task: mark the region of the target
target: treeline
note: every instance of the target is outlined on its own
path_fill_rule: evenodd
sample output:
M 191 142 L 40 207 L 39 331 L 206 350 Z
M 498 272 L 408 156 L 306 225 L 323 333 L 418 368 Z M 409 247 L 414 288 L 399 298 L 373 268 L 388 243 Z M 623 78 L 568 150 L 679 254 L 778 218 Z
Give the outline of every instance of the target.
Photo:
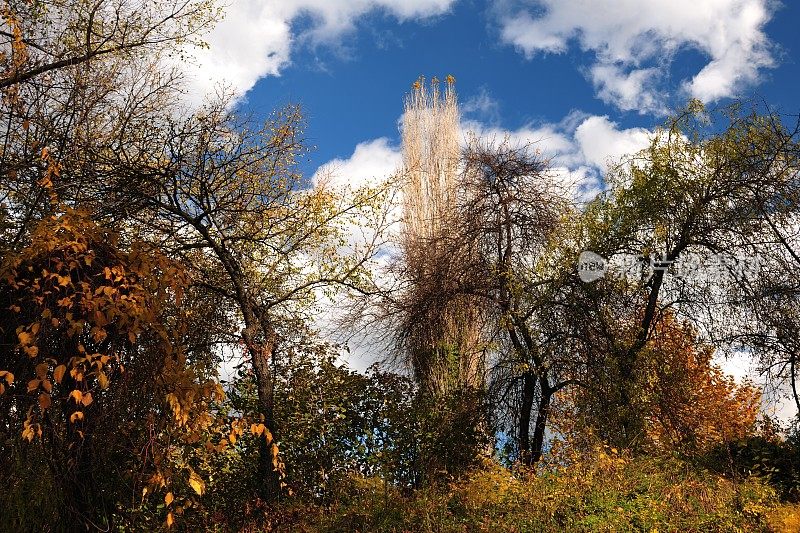
M 300 504 L 332 502 L 365 483 L 382 484 L 385 498 L 429 491 L 482 469 L 500 476 L 584 468 L 600 448 L 618 458 L 670 454 L 719 468 L 734 476 L 763 468 L 787 498 L 797 497 L 797 447 L 760 414 L 761 390 L 725 376 L 713 356 L 744 351 L 773 379 L 794 391 L 800 322 L 798 308 L 799 123 L 766 107 L 741 104 L 714 111 L 694 101 L 655 131 L 650 147 L 607 169 L 604 191 L 589 203 L 578 203 L 568 183 L 534 147 L 472 138 L 462 147 L 453 81 L 414 84 L 407 98 L 403 126 L 403 168 L 385 183 L 353 189 L 319 182 L 312 187 L 297 168 L 306 150 L 300 109 L 282 108 L 260 125 L 234 112 L 231 98 L 222 96 L 197 109 L 189 108 L 176 62 L 219 14 L 209 1 L 38 1 L 6 3 L 1 48 L 2 153 L 0 167 L 0 530 L 53 531 L 270 528 Z M 345 334 L 366 329 L 382 356 L 410 372 L 375 365 L 362 375 L 337 362 L 343 351 L 319 335 L 319 316 L 329 301 L 346 302 L 338 326 Z M 219 368 L 240 361 L 231 380 L 220 382 Z

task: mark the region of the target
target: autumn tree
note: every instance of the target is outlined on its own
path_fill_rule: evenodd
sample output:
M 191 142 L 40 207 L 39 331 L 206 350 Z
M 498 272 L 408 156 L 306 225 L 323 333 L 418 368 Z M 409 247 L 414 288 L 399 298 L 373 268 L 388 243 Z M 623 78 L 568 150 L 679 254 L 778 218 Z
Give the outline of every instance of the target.
M 412 370 L 419 387 L 420 410 L 431 413 L 422 432 L 427 438 L 419 463 L 421 479 L 426 483 L 463 470 L 489 448 L 490 434 L 485 397 L 486 379 L 484 325 L 484 312 L 476 298 L 463 289 L 463 276 L 472 262 L 474 251 L 467 246 L 451 246 L 457 236 L 460 170 L 462 164 L 459 141 L 460 118 L 453 78 L 449 75 L 443 88 L 435 77 L 428 88 L 423 77 L 417 80 L 406 98 L 402 129 L 403 164 L 399 174 L 402 197 L 402 226 L 398 243 L 401 251 L 392 269 L 402 288 L 386 300 L 385 315 L 394 319 L 395 352 Z
M 422 387 L 434 398 L 448 393 L 449 389 L 465 386 L 481 389 L 484 381 L 484 367 L 481 360 L 481 333 L 482 321 L 480 307 L 465 293 L 457 289 L 459 267 L 471 259 L 467 247 L 455 249 L 446 245 L 453 237 L 452 227 L 459 222 L 458 206 L 460 154 L 459 139 L 459 113 L 453 80 L 449 76 L 443 92 L 435 77 L 428 89 L 423 78 L 416 81 L 406 101 L 402 132 L 403 162 L 402 175 L 403 213 L 403 273 L 409 278 L 405 322 L 401 331 L 401 339 L 412 367 Z
M 122 175 L 129 181 L 157 183 L 159 187 L 138 198 L 147 207 L 136 215 L 137 227 L 162 249 L 187 267 L 192 287 L 213 295 L 218 303 L 241 320 L 241 333 L 227 334 L 222 341 L 240 340 L 253 370 L 258 392 L 258 415 L 272 434 L 278 436 L 274 415 L 274 369 L 277 346 L 300 325 L 309 321 L 320 292 L 336 286 L 345 290 L 368 291 L 372 283 L 365 267 L 378 249 L 385 220 L 385 190 L 381 187 L 352 190 L 323 185 L 309 187 L 297 170 L 297 160 L 304 152 L 301 110 L 293 106 L 276 113 L 258 129 L 235 116 L 224 102 L 206 108 L 186 119 L 176 120 L 159 132 L 160 150 L 151 158 L 128 167 Z M 263 477 L 262 496 L 270 500 L 279 494 L 278 460 L 270 444 L 263 442 L 259 470 Z M 374 229 L 364 242 L 348 241 L 347 230 L 358 225 Z
M 709 451 L 712 446 L 745 438 L 752 432 L 760 408 L 761 392 L 751 384 L 738 385 L 731 376 L 726 376 L 713 359 L 715 348 L 698 340 L 696 333 L 690 325 L 681 323 L 669 314 L 657 327 L 642 354 L 638 388 L 638 408 L 645 415 L 645 445 L 661 450 L 679 450 L 685 453 L 700 453 Z
M 644 260 L 626 276 L 616 276 L 583 286 L 584 307 L 598 311 L 586 322 L 598 324 L 593 359 L 604 362 L 597 367 L 602 373 L 614 372 L 617 385 L 608 401 L 607 435 L 620 445 L 635 445 L 642 435 L 642 418 L 633 409 L 637 366 L 640 355 L 668 308 L 674 307 L 680 317 L 691 317 L 706 335 L 726 321 L 735 307 L 722 288 L 730 280 L 742 281 L 741 269 L 723 267 L 713 281 L 720 289 L 696 281 L 707 278 L 677 274 L 673 263 L 691 257 L 708 264 L 721 254 L 729 258 L 749 249 L 768 224 L 759 209 L 759 198 L 772 198 L 775 217 L 795 204 L 787 194 L 795 174 L 792 153 L 795 135 L 771 128 L 770 115 L 746 114 L 735 108 L 726 113 L 707 114 L 701 105 L 693 101 L 685 112 L 668 121 L 665 127 L 656 132 L 650 147 L 610 170 L 607 191 L 586 208 L 580 246 L 608 258 L 624 253 Z M 722 115 L 724 128 L 713 129 L 706 119 Z
M 2 157 L 0 163 L 0 195 L 2 199 L 3 219 L 0 249 L 19 249 L 37 222 L 51 214 L 49 198 L 42 181 L 49 165 L 39 156 L 45 148 L 61 170 L 49 177 L 61 202 L 91 210 L 93 217 L 113 223 L 122 221 L 131 212 L 141 207 L 128 192 L 133 184 L 120 182 L 116 169 L 146 157 L 149 141 L 165 115 L 177 111 L 180 100 L 179 72 L 167 60 L 167 56 L 189 48 L 212 23 L 215 12 L 209 1 L 158 2 L 37 0 L 28 2 L 7 2 L 3 4 L 4 29 L 0 34 L 0 103 L 3 124 Z M 146 189 L 147 182 L 135 185 Z
M 39 449 L 46 459 L 38 468 L 26 467 L 27 475 L 50 479 L 63 503 L 63 521 L 70 528 L 109 526 L 119 498 L 125 499 L 117 485 L 142 488 L 148 484 L 143 474 L 156 472 L 159 467 L 152 459 L 164 450 L 156 450 L 169 425 L 179 426 L 186 437 L 209 423 L 208 403 L 223 394 L 216 383 L 200 381 L 188 365 L 180 338 L 185 322 L 177 310 L 187 281 L 182 268 L 142 242 L 122 250 L 116 235 L 95 225 L 84 213 L 65 207 L 60 213 L 39 223 L 32 234 L 30 244 L 17 253 L 3 256 L 0 295 L 3 318 L 0 364 L 3 381 L 0 398 L 6 442 L 30 441 L 28 451 L 23 452 L 18 444 L 7 444 L 10 457 L 21 453 L 30 457 Z M 142 454 L 148 442 L 152 452 Z M 161 417 L 163 410 L 175 416 Z M 42 519 L 57 520 L 54 515 Z
M 51 83 L 65 72 L 77 67 L 85 72 L 84 66 L 101 67 L 109 58 L 129 60 L 146 51 L 151 53 L 166 46 L 179 46 L 203 44 L 199 39 L 204 29 L 209 29 L 215 11 L 212 2 L 205 0 L 171 0 L 164 2 L 147 1 L 143 2 L 98 0 L 81 0 L 70 2 L 59 0 L 36 0 L 28 2 L 4 2 L 3 15 L 6 26 L 0 34 L 3 39 L 0 44 L 3 49 L 0 89 L 5 91 L 29 82 L 41 82 L 43 77 L 50 75 L 45 84 Z

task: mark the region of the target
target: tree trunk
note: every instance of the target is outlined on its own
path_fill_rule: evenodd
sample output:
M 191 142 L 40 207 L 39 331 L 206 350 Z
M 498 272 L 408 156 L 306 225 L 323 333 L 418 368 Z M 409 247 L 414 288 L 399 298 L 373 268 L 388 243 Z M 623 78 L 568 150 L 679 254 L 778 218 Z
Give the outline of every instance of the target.
M 541 459 L 543 452 L 546 425 L 549 414 L 549 410 L 553 391 L 545 377 L 540 378 L 540 397 L 535 425 L 533 438 L 531 443 L 530 462 L 529 464 L 533 465 Z
M 537 381 L 535 374 L 531 371 L 526 371 L 523 376 L 523 385 L 522 404 L 518 429 L 519 437 L 520 458 L 523 463 L 530 466 L 539 461 L 542 457 L 546 425 L 549 413 L 549 408 L 554 391 L 546 377 L 539 378 L 540 397 L 538 404 L 533 436 L 530 436 L 530 426 Z
M 264 417 L 263 423 L 272 435 L 273 441 L 277 438 L 274 414 L 274 383 L 271 366 L 276 343 L 276 335 L 270 326 L 252 313 L 251 327 L 245 329 L 243 336 L 250 355 L 256 380 L 259 413 Z M 259 454 L 258 473 L 262 483 L 259 487 L 259 496 L 266 501 L 273 501 L 277 499 L 280 493 L 280 473 L 273 463 L 272 443 L 261 437 L 259 447 Z M 260 325 L 264 338 L 259 342 L 254 339 L 253 330 L 255 325 Z
M 518 430 L 519 440 L 519 450 L 520 460 L 525 464 L 531 464 L 530 421 L 533 407 L 536 384 L 535 376 L 532 371 L 526 371 L 523 375 L 522 403 L 520 413 Z

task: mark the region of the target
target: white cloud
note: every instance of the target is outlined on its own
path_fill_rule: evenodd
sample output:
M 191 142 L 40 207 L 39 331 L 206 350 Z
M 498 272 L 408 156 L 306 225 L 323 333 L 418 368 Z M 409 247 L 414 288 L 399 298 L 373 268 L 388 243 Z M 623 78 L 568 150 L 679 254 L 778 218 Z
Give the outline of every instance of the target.
M 195 64 L 186 68 L 194 100 L 200 100 L 206 94 L 213 93 L 222 85 L 240 96 L 246 93 L 262 77 L 279 74 L 291 61 L 292 50 L 301 42 L 313 46 L 331 44 L 352 30 L 358 18 L 377 10 L 402 21 L 422 19 L 447 12 L 454 0 L 233 0 L 226 9 L 223 18 L 206 39 L 210 48 L 194 51 Z M 308 22 L 299 33 L 293 32 L 292 24 L 301 17 Z
M 478 94 L 468 99 L 460 105 L 461 110 L 463 114 L 473 116 L 483 121 L 493 124 L 499 122 L 500 118 L 500 104 L 489 92 L 484 86 Z
M 772 2 L 768 0 L 548 0 L 535 0 L 536 15 L 524 8 L 509 7 L 509 1 L 503 4 L 501 19 L 502 38 L 530 57 L 538 53 L 564 53 L 574 41 L 585 51 L 594 52 L 596 60 L 589 70 L 589 76 L 594 84 L 600 98 L 623 109 L 658 113 L 664 110 L 663 78 L 667 77 L 674 56 L 682 50 L 693 49 L 706 56 L 708 62 L 697 74 L 681 83 L 682 96 L 692 96 L 708 102 L 735 95 L 737 91 L 758 81 L 760 70 L 774 65 L 770 50 L 770 43 L 762 29 L 771 17 Z
M 602 188 L 602 175 L 609 166 L 617 162 L 626 154 L 633 154 L 646 147 L 650 143 L 651 132 L 643 128 L 622 129 L 606 116 L 594 116 L 573 111 L 558 123 L 531 124 L 512 130 L 474 120 L 463 120 L 461 127 L 463 144 L 472 134 L 487 140 L 500 142 L 506 139 L 513 145 L 530 144 L 550 161 L 552 174 L 580 200 L 592 199 Z M 359 143 L 349 158 L 336 158 L 319 167 L 312 178 L 313 185 L 348 186 L 354 189 L 364 185 L 375 185 L 384 181 L 399 170 L 402 160 L 401 148 L 383 137 Z M 392 214 L 393 220 L 399 220 L 399 212 Z
M 374 185 L 387 179 L 399 169 L 401 161 L 401 155 L 400 148 L 392 145 L 386 137 L 360 143 L 356 146 L 352 155 L 347 159 L 334 159 L 323 165 L 317 170 L 312 178 L 313 185 L 317 186 L 322 183 L 335 186 L 342 185 L 348 185 L 354 189 L 364 185 Z
M 488 127 L 476 121 L 466 121 L 463 125 L 463 130 L 473 132 L 482 138 L 500 141 L 507 138 L 513 145 L 530 144 L 550 161 L 552 172 L 572 193 L 577 200 L 589 200 L 602 190 L 602 176 L 608 166 L 618 162 L 625 154 L 633 154 L 649 145 L 652 133 L 644 128 L 620 129 L 617 123 L 610 121 L 607 116 L 593 116 L 573 111 L 560 122 L 524 126 L 515 130 L 507 130 L 497 127 Z
M 664 95 L 658 88 L 658 80 L 661 74 L 658 68 L 651 68 L 635 69 L 629 72 L 617 65 L 597 64 L 590 69 L 590 77 L 597 91 L 598 97 L 605 102 L 613 104 L 625 110 L 640 110 L 663 114 L 667 108 L 663 105 Z
M 648 146 L 652 137 L 652 131 L 642 128 L 619 129 L 617 124 L 609 120 L 607 116 L 589 116 L 576 129 L 574 134 L 575 140 L 586 163 L 602 170 L 608 166 L 617 162 L 627 154 L 634 154 Z
M 393 145 L 386 137 L 359 143 L 348 158 L 336 158 L 320 166 L 312 177 L 313 187 L 334 187 L 345 194 L 364 186 L 378 186 L 397 173 L 401 166 L 402 158 L 400 147 Z M 322 336 L 333 343 L 348 344 L 349 352 L 341 354 L 340 360 L 347 363 L 350 367 L 363 372 L 372 364 L 382 359 L 386 345 L 371 327 L 357 328 L 341 327 L 342 322 L 350 323 L 346 315 L 351 311 L 346 293 L 324 294 L 318 294 L 320 303 L 316 323 Z M 390 205 L 384 234 L 377 239 L 372 229 L 355 223 L 349 224 L 347 242 L 342 249 L 343 253 L 359 249 L 376 240 L 381 242 L 376 254 L 369 262 L 376 282 L 383 287 L 392 286 L 393 278 L 388 269 L 389 255 L 396 253 L 395 244 L 401 213 L 399 194 Z

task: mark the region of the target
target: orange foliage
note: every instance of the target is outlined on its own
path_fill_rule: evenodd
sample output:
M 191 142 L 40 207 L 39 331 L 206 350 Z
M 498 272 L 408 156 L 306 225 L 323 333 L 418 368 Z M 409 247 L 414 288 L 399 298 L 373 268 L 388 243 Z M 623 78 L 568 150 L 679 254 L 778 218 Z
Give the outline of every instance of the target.
M 54 467 L 71 472 L 63 478 L 68 492 L 89 481 L 81 479 L 81 462 L 94 461 L 84 443 L 97 432 L 105 417 L 120 418 L 120 402 L 137 391 L 126 376 L 128 366 L 146 371 L 132 382 L 151 381 L 163 400 L 154 402 L 151 413 L 163 413 L 158 424 L 148 420 L 153 439 L 142 452 L 148 470 L 155 473 L 146 481 L 145 495 L 170 486 L 172 478 L 185 478 L 195 494 L 202 495 L 203 480 L 187 465 L 176 461 L 180 446 L 199 442 L 215 422 L 210 406 L 225 397 L 221 385 L 213 380 L 202 380 L 188 363 L 181 343 L 187 320 L 180 309 L 181 298 L 188 280 L 183 269 L 155 250 L 141 243 L 129 244 L 123 249 L 114 233 L 95 224 L 87 214 L 53 202 L 52 206 L 62 212 L 38 222 L 27 243 L 18 253 L 8 254 L 0 260 L 0 336 L 8 349 L 0 350 L 0 398 L 13 403 L 22 415 L 21 438 L 52 447 L 50 453 L 65 460 Z M 191 497 L 180 497 L 181 507 L 192 504 Z
M 645 437 L 647 443 L 659 449 L 677 449 L 703 451 L 716 444 L 744 437 L 752 428 L 758 413 L 761 395 L 759 390 L 747 383 L 739 385 L 712 361 L 713 349 L 698 342 L 696 333 L 690 325 L 680 323 L 672 316 L 668 316 L 659 323 L 641 356 L 640 378 L 641 388 L 640 407 L 646 416 Z

